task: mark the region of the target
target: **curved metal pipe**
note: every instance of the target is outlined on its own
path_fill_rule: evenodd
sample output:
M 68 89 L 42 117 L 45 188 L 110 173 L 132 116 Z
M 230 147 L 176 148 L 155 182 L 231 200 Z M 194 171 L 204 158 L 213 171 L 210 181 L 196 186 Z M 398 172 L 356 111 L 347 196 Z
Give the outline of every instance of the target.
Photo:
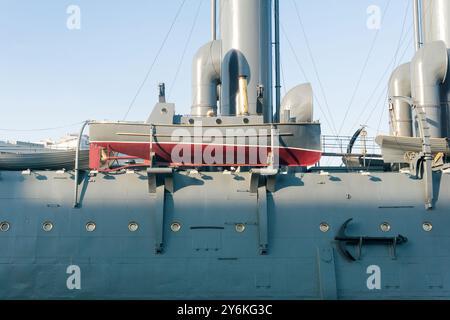
M 411 98 L 411 63 L 405 63 L 396 68 L 392 74 L 389 83 L 390 112 L 391 128 L 391 134 L 395 136 L 404 136 L 413 137 L 412 113 L 411 105 L 402 99 L 392 99 L 395 97 L 404 97 Z
M 430 137 L 438 138 L 442 137 L 441 102 L 440 96 L 441 86 L 445 81 L 448 68 L 448 55 L 446 46 L 443 41 L 436 41 L 425 44 L 415 55 L 411 64 L 412 88 L 412 96 L 415 104 L 418 110 L 423 111 L 426 115 L 426 120 L 429 127 L 429 131 Z
M 78 195 L 79 175 L 79 170 L 80 172 L 79 165 L 79 158 L 81 146 L 81 142 L 83 135 L 83 133 L 86 127 L 90 122 L 91 121 L 85 121 L 79 133 L 77 144 L 76 154 L 75 161 L 75 167 L 74 172 L 75 170 L 74 187 L 74 194 L 73 207 L 78 209 L 79 205 Z
M 362 132 L 365 128 L 366 127 L 361 127 L 363 128 L 359 128 L 353 135 L 347 147 L 347 154 L 352 154 L 353 148 L 356 141 L 358 139 Z
M 192 89 L 193 101 L 191 111 L 192 116 L 209 116 L 217 114 L 217 87 L 220 82 L 221 66 L 221 43 L 220 39 L 215 41 L 212 41 L 201 47 L 194 58 L 192 70 Z

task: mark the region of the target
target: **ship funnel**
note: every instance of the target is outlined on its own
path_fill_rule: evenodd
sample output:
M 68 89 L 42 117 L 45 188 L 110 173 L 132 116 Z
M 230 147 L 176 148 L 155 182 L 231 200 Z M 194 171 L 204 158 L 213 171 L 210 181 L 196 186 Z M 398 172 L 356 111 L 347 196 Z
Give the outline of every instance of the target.
M 220 31 L 222 43 L 221 98 L 221 114 L 225 116 L 234 116 L 240 114 L 239 97 L 241 80 L 241 88 L 243 76 L 247 78 L 248 106 L 248 115 L 264 115 L 265 122 L 272 122 L 272 89 L 272 63 L 272 26 L 271 22 L 272 6 L 272 0 L 220 0 Z M 263 97 L 258 96 L 258 90 L 261 86 L 265 88 Z
M 422 0 L 421 3 L 420 9 L 422 41 L 424 46 L 437 41 L 442 41 L 448 50 L 450 47 L 450 0 Z M 440 103 L 439 107 L 440 119 L 438 119 L 442 132 L 439 136 L 443 136 L 450 137 L 450 80 L 447 79 L 440 89 Z
M 417 52 L 411 64 L 412 88 L 412 94 L 413 100 L 419 110 L 426 113 L 430 136 L 434 138 L 442 137 L 441 106 L 441 86 L 446 79 L 448 67 L 448 56 L 447 49 L 443 41 L 434 41 L 436 42 L 427 43 Z
M 421 9 L 421 13 L 422 35 L 424 44 L 440 40 L 445 42 L 447 48 L 450 48 L 450 1 L 446 0 L 422 0 Z

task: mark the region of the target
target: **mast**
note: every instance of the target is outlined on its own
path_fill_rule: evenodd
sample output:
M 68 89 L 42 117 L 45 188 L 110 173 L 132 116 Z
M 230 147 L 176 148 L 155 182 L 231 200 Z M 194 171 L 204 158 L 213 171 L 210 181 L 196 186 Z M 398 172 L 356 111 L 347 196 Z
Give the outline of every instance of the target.
M 211 0 L 211 31 L 212 41 L 218 40 L 217 39 L 217 9 L 216 0 Z
M 280 116 L 281 94 L 281 89 L 280 72 L 281 74 L 280 65 L 280 19 L 279 4 L 279 0 L 274 0 L 274 12 L 275 18 L 274 16 L 275 30 L 275 87 L 276 92 L 275 107 L 276 109 L 274 122 L 280 122 Z
M 416 52 L 421 48 L 422 42 L 422 36 L 421 32 L 422 32 L 420 15 L 421 17 L 420 6 L 420 1 L 422 0 L 413 0 L 414 2 L 414 28 L 415 44 L 415 48 Z

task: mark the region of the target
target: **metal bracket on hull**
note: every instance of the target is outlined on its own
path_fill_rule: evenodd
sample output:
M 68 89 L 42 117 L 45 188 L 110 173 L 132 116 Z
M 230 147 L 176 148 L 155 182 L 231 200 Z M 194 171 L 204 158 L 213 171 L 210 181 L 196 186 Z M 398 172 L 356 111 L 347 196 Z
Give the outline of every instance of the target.
M 389 245 L 391 250 L 391 255 L 393 259 L 396 259 L 396 246 L 407 242 L 408 240 L 405 236 L 399 235 L 396 237 L 378 237 L 356 236 L 350 236 L 346 235 L 346 229 L 348 225 L 353 219 L 349 219 L 340 227 L 338 234 L 335 238 L 337 242 L 339 251 L 350 261 L 355 261 L 361 259 L 363 245 Z M 358 245 L 357 255 L 356 259 L 347 249 L 346 245 Z
M 159 186 L 156 193 L 155 198 L 155 213 L 154 217 L 155 235 L 155 254 L 163 254 L 163 245 L 164 223 L 164 207 L 165 191 L 164 186 Z
M 154 215 L 155 237 L 155 254 L 163 254 L 164 226 L 165 200 L 165 192 L 167 191 L 173 193 L 174 190 L 173 185 L 173 175 L 172 177 L 173 170 L 170 168 L 147 168 L 149 193 L 155 198 Z
M 266 186 L 258 187 L 257 195 L 258 209 L 257 207 L 258 220 L 259 242 L 259 251 L 260 255 L 268 255 L 268 219 L 267 196 L 267 190 Z
M 317 262 L 319 281 L 320 295 L 322 300 L 336 300 L 338 297 L 337 293 L 336 272 L 335 260 L 333 248 L 328 246 L 322 246 L 317 248 Z
M 147 171 L 148 181 L 149 193 L 153 193 L 153 194 L 157 192 L 157 187 L 162 185 L 167 192 L 174 193 L 173 174 L 173 168 L 148 168 Z
M 421 110 L 414 105 L 413 107 L 416 111 L 419 120 L 418 122 L 422 140 L 422 152 L 420 156 L 421 160 L 423 163 L 421 167 L 423 167 L 423 177 L 425 193 L 425 208 L 429 210 L 433 209 L 434 196 L 433 185 L 432 160 L 433 160 L 430 140 L 429 125 L 427 121 L 427 115 L 424 108 Z
M 273 172 L 274 173 L 269 175 L 263 173 L 265 172 L 260 170 L 262 169 L 252 169 L 251 171 L 250 182 L 250 193 L 255 194 L 258 192 L 258 188 L 262 185 L 265 185 L 268 191 L 271 192 L 275 192 L 276 190 L 276 177 L 278 173 L 278 170 Z

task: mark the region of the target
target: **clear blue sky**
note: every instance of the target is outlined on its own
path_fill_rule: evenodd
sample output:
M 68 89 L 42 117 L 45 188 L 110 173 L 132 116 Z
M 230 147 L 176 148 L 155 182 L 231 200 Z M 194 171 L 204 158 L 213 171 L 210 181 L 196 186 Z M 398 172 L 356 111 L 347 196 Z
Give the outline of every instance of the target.
M 150 66 L 182 0 L 137 0 L 129 1 L 85 0 L 0 0 L 0 140 L 14 139 L 33 140 L 50 137 L 56 138 L 67 133 L 79 131 L 76 126 L 55 130 L 31 132 L 7 131 L 3 129 L 27 129 L 59 127 L 89 119 L 102 120 L 121 120 Z M 333 134 L 332 123 L 339 130 L 372 44 L 373 48 L 359 87 L 354 97 L 347 120 L 341 133 L 349 134 L 367 120 L 370 135 L 389 130 L 385 87 L 393 67 L 393 58 L 398 50 L 396 64 L 410 60 L 413 54 L 411 6 L 407 17 L 402 47 L 397 50 L 407 7 L 412 0 L 281 0 L 281 15 L 284 28 L 306 76 L 301 71 L 285 35 L 282 35 L 283 91 L 308 80 L 313 84 L 317 100 L 315 118 L 322 121 L 324 134 Z M 129 115 L 128 120 L 145 120 L 157 99 L 157 83 L 166 82 L 168 91 L 172 85 L 200 0 L 188 0 L 150 76 Z M 168 92 L 171 102 L 175 102 L 178 113 L 187 114 L 190 109 L 191 60 L 197 49 L 209 39 L 209 0 L 203 0 L 199 16 L 173 91 Z M 372 5 L 378 6 L 385 12 L 379 32 L 367 28 L 367 8 Z M 69 30 L 66 26 L 68 5 L 78 5 L 81 10 L 81 30 Z M 294 6 L 293 1 L 297 3 L 320 79 L 316 76 Z M 328 114 L 324 96 L 333 115 Z

